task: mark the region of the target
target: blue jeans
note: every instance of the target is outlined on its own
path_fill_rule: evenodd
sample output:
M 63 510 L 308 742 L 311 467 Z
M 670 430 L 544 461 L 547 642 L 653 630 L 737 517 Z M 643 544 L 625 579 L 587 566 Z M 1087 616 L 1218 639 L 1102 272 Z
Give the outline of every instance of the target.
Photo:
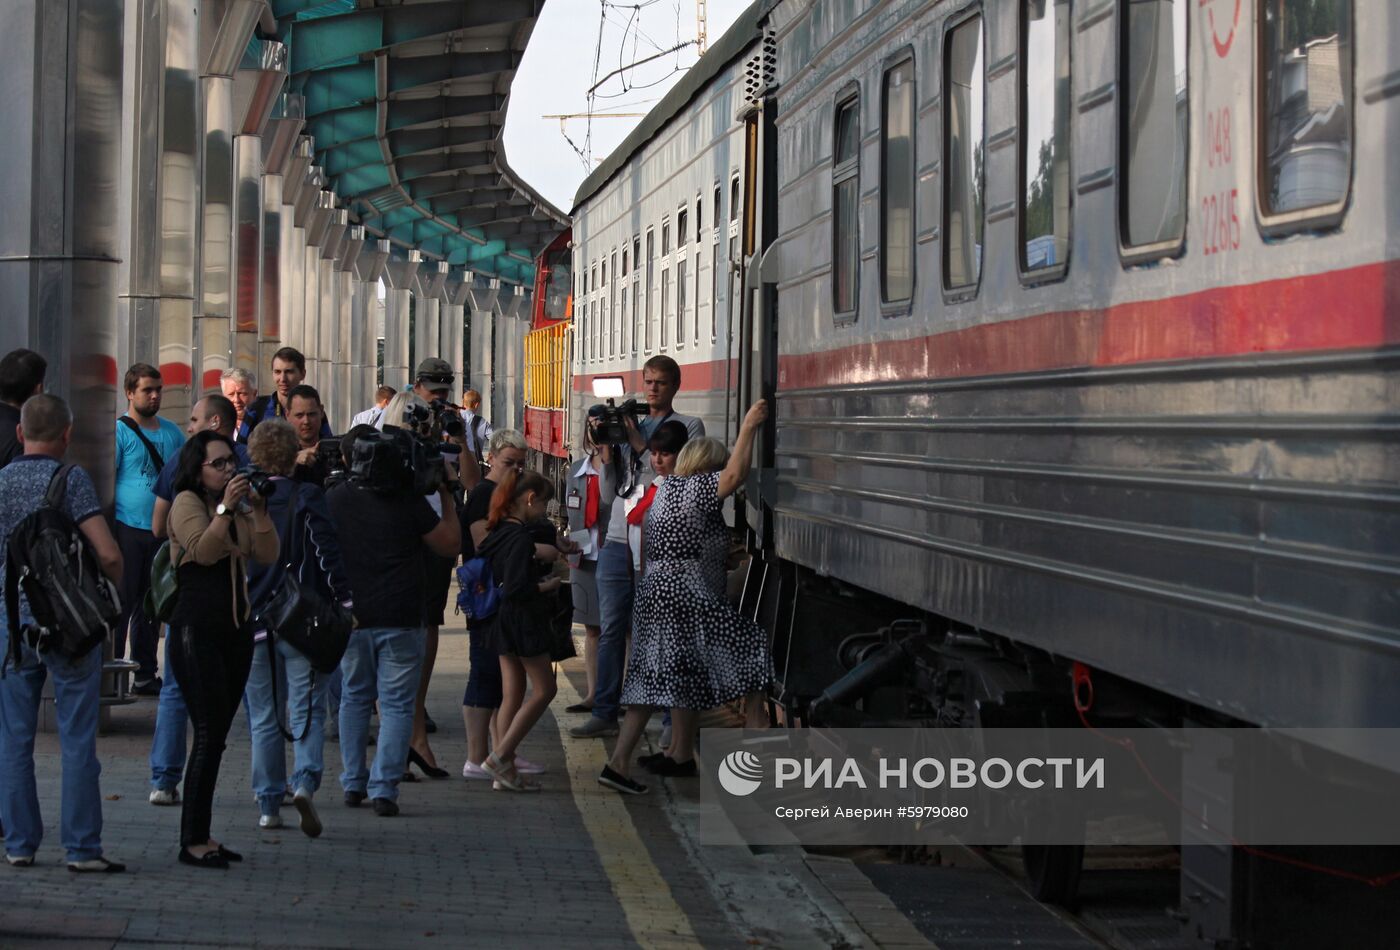
M 616 721 L 619 713 L 619 699 L 622 686 L 628 638 L 630 634 L 634 596 L 634 580 L 631 564 L 631 554 L 627 544 L 608 540 L 599 553 L 596 575 L 601 617 L 601 633 L 597 650 L 597 674 L 592 715 L 607 722 Z
M 164 790 L 174 790 L 182 779 L 187 753 L 186 739 L 188 719 L 187 708 L 170 662 L 170 636 L 166 637 L 164 652 L 162 686 L 159 697 L 156 723 L 152 747 L 149 758 L 152 788 Z
M 314 672 L 305 656 L 286 642 L 280 640 L 276 642 L 277 660 L 277 697 L 283 708 L 283 721 L 292 736 L 305 736 L 293 744 L 294 760 L 293 789 L 313 793 L 319 789 L 323 772 L 323 753 L 328 677 Z M 274 700 L 273 673 L 266 641 L 256 643 L 245 694 L 252 738 L 252 782 L 262 815 L 278 814 L 287 782 L 284 736 L 279 726 L 277 704 Z
M 70 863 L 101 857 L 102 801 L 99 784 L 101 768 L 96 753 L 102 649 L 94 649 L 73 663 L 59 657 L 37 654 L 25 644 L 18 668 L 7 669 L 0 681 L 0 817 L 5 833 L 5 851 L 12 856 L 34 856 L 42 840 L 43 826 L 35 779 L 34 750 L 41 693 L 46 677 L 52 674 L 62 767 L 60 838 Z M 8 652 L 8 636 L 0 637 Z
M 366 792 L 370 798 L 397 799 L 397 787 L 407 766 L 417 688 L 420 680 L 425 634 L 423 627 L 401 628 L 362 628 L 354 630 L 341 665 L 343 681 L 340 714 L 340 741 L 343 769 L 340 781 L 344 790 Z M 379 708 L 379 732 L 372 770 L 366 770 L 366 753 L 370 712 L 377 691 Z

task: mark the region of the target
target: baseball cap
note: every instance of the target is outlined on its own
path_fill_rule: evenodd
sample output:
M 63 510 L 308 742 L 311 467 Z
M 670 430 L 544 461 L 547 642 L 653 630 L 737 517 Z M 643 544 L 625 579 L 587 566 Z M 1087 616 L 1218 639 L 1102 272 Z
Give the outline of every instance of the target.
M 420 362 L 417 369 L 416 378 L 429 384 L 427 388 L 435 391 L 439 389 L 450 389 L 456 375 L 450 363 L 440 357 L 429 357 Z

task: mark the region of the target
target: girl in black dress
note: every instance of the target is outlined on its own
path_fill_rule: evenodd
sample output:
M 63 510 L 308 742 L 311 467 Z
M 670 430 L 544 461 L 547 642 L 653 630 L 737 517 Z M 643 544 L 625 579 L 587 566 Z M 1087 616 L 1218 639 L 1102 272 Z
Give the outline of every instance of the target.
M 503 692 L 500 723 L 501 739 L 481 765 L 495 780 L 497 788 L 513 791 L 539 791 L 539 784 L 522 778 L 515 765 L 516 749 L 546 710 L 557 692 L 550 656 L 553 597 L 561 582 L 557 575 L 540 579 L 535 569 L 536 546 L 527 524 L 543 518 L 554 491 L 549 481 L 537 473 L 511 471 L 504 475 L 493 493 L 487 525 L 488 533 L 476 553 L 488 559 L 503 599 L 486 632 L 489 645 L 500 657 Z M 527 676 L 531 689 L 529 700 L 524 699 Z M 507 721 L 507 710 L 516 709 Z

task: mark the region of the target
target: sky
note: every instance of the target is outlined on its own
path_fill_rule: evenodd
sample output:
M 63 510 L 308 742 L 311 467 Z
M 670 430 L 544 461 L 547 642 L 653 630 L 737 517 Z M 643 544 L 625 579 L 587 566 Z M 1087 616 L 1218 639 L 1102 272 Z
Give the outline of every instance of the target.
M 641 118 L 571 119 L 561 125 L 560 119 L 544 119 L 543 115 L 589 113 L 588 88 L 611 72 L 697 37 L 696 0 L 638 0 L 634 3 L 599 0 L 548 0 L 534 29 L 512 87 L 505 130 L 505 151 L 511 167 L 531 186 L 562 211 L 569 212 L 576 189 L 591 168 L 602 162 L 638 123 Z M 592 105 L 592 112 L 646 113 L 699 57 L 694 42 L 682 49 L 607 79 L 599 86 Z M 752 0 L 707 0 L 707 36 L 713 44 Z M 590 158 L 587 165 L 579 150 Z

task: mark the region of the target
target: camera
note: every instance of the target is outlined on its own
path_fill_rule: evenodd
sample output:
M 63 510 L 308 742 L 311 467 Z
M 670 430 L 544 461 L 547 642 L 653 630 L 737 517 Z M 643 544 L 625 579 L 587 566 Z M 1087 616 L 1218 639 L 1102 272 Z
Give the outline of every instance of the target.
M 323 489 L 327 491 L 349 478 L 341 450 L 343 436 L 331 436 L 320 441 L 316 447 L 314 469 L 325 473 Z
M 235 474 L 244 477 L 248 482 L 251 491 L 261 497 L 266 498 L 270 497 L 275 491 L 271 476 L 264 472 L 250 466 L 238 468 Z
M 438 419 L 428 407 L 419 404 L 408 406 L 399 425 L 386 424 L 383 431 L 365 435 L 356 441 L 350 472 L 352 477 L 377 492 L 388 494 L 405 493 L 424 495 L 435 493 L 448 481 L 447 470 L 438 437 Z
M 624 416 L 631 415 L 634 421 L 645 413 L 646 409 L 634 399 L 630 398 L 616 406 L 611 398 L 604 404 L 593 405 L 588 412 L 589 418 L 599 420 L 593 434 L 595 441 L 601 445 L 621 445 L 629 442 L 629 433 Z
M 443 436 L 451 438 L 462 438 L 465 434 L 465 423 L 458 408 L 440 398 L 432 400 L 430 407 L 434 417 L 434 424 Z

